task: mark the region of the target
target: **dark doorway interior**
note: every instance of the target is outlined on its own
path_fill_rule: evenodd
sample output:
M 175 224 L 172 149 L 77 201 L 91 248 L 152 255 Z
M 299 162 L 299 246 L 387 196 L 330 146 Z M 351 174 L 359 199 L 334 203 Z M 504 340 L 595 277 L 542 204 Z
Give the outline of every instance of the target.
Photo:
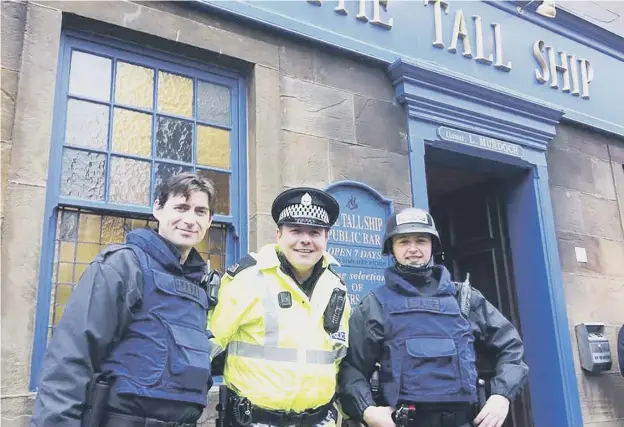
M 479 166 L 478 162 L 455 161 L 449 166 L 448 162 L 442 162 L 437 159 L 435 153 L 428 153 L 426 168 L 430 210 L 436 222 L 443 245 L 443 254 L 437 261 L 446 265 L 455 280 L 464 280 L 469 272 L 471 285 L 476 288 L 514 324 L 521 334 L 510 249 L 506 223 L 505 188 L 506 179 L 499 170 L 491 169 L 484 173 L 476 170 Z M 511 412 L 503 427 L 529 427 L 533 426 L 529 404 L 528 387 L 511 406 Z M 487 380 L 494 375 L 492 357 L 485 349 L 477 347 L 480 377 Z M 461 162 L 472 167 L 460 167 Z

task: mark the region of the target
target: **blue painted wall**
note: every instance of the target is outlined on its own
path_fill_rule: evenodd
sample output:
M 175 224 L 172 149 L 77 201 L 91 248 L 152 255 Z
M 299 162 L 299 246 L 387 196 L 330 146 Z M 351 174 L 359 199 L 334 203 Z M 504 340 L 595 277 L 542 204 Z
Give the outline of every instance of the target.
M 624 74 L 624 40 L 558 9 L 556 20 L 539 17 L 530 6 L 521 16 L 511 2 L 449 1 L 448 16 L 442 12 L 442 37 L 445 47 L 441 49 L 434 47 L 434 8 L 431 2 L 426 7 L 423 1 L 390 1 L 387 12 L 381 7 L 381 21 L 393 20 L 393 28 L 387 30 L 356 19 L 359 1 L 345 1 L 348 15 L 340 15 L 334 11 L 338 1 L 323 1 L 321 7 L 306 1 L 242 1 L 198 0 L 201 4 L 249 18 L 253 21 L 303 36 L 391 64 L 398 58 L 456 77 L 468 78 L 511 94 L 542 100 L 564 110 L 566 118 L 619 134 L 624 136 L 624 117 L 616 105 L 624 98 L 624 85 L 617 83 Z M 549 83 L 541 84 L 536 80 L 535 71 L 539 66 L 533 55 L 533 43 L 540 40 L 554 47 L 557 61 L 561 50 L 591 62 L 595 77 L 589 85 L 590 99 L 583 99 L 550 87 Z M 511 60 L 512 70 L 505 72 L 462 56 L 463 46 L 459 41 L 457 53 L 450 53 L 448 49 L 452 36 L 455 13 L 461 9 L 464 15 L 473 53 L 476 54 L 474 15 L 481 16 L 485 56 L 495 52 L 493 23 L 500 24 L 504 64 Z M 367 2 L 366 16 L 373 18 L 372 2 Z M 602 40 L 598 41 L 596 34 L 601 34 Z M 559 88 L 563 82 L 559 73 Z

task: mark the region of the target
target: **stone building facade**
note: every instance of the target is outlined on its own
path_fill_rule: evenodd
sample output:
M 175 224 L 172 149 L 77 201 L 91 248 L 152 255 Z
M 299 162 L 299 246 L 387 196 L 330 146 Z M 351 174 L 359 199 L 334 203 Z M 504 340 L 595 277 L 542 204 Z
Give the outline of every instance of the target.
M 70 114 L 65 89 L 70 78 L 65 53 L 72 42 L 80 49 L 95 45 L 92 55 L 123 60 L 126 50 L 155 60 L 165 69 L 169 63 L 188 63 L 188 75 L 199 82 L 204 65 L 217 80 L 222 75 L 234 82 L 230 90 L 237 91 L 240 111 L 231 112 L 233 122 L 218 129 L 229 129 L 231 162 L 213 173 L 229 173 L 232 178 L 222 191 L 229 196 L 220 221 L 219 244 L 207 243 L 205 255 L 222 268 L 247 249 L 252 250 L 275 239 L 270 207 L 276 193 L 301 184 L 322 188 L 336 181 L 350 180 L 365 183 L 393 202 L 396 210 L 417 203 L 413 193 L 407 113 L 383 62 L 255 26 L 236 18 L 199 7 L 191 2 L 84 2 L 2 1 L 2 195 L 0 199 L 2 307 L 2 425 L 26 426 L 36 389 L 36 377 L 50 328 L 62 311 L 62 286 L 77 282 L 79 258 L 105 245 L 106 224 L 124 224 L 123 230 L 146 223 L 148 200 L 142 208 L 130 207 L 74 203 L 62 183 L 76 175 L 63 166 L 62 153 L 69 137 L 58 121 Z M 582 425 L 596 427 L 624 426 L 624 380 L 617 371 L 615 337 L 624 319 L 624 136 L 567 121 L 556 124 L 556 134 L 548 145 L 546 157 L 569 336 L 577 380 L 569 402 L 582 410 Z M 613 369 L 596 376 L 586 375 L 580 368 L 574 325 L 592 321 L 604 323 L 614 359 Z M 81 240 L 82 227 L 72 241 L 64 241 L 64 217 L 88 229 L 89 221 L 98 221 L 99 238 Z M 67 280 L 61 278 L 63 265 L 74 271 Z M 578 261 L 577 248 L 585 249 L 587 262 Z M 158 178 L 158 170 L 142 183 L 151 189 L 150 182 Z M 114 194 L 114 183 L 102 185 L 106 194 Z M 63 251 L 73 245 L 72 259 L 64 259 Z M 75 132 L 89 132 L 90 123 L 79 125 Z M 87 102 L 90 96 L 77 94 L 74 101 Z M 188 164 L 198 168 L 199 153 Z M 547 426 L 543 418 L 535 421 L 535 426 Z M 233 152 L 244 154 L 242 162 L 235 159 Z M 245 237 L 231 237 L 242 231 Z

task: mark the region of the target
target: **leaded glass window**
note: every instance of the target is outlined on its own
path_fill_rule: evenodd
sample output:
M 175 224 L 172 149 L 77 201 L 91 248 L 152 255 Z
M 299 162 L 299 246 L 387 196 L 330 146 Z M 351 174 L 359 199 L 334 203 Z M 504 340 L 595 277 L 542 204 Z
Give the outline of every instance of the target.
M 62 156 L 61 196 L 72 200 L 77 205 L 80 199 L 119 205 L 151 206 L 155 186 L 173 173 L 184 171 L 196 171 L 213 179 L 217 187 L 217 214 L 231 216 L 230 195 L 231 178 L 232 98 L 231 88 L 188 74 L 172 72 L 162 68 L 134 64 L 120 59 L 74 49 L 71 53 Z
M 114 244 L 124 243 L 129 232 L 137 228 L 149 227 L 154 228 L 158 227 L 156 221 L 128 216 L 108 215 L 84 209 L 70 208 L 61 208 L 58 215 L 53 267 L 51 304 L 50 309 L 50 333 L 58 322 L 74 288 L 78 283 L 85 270 L 98 253 L 109 245 Z M 210 261 L 211 267 L 224 272 L 225 263 L 226 227 L 221 224 L 214 224 L 207 233 L 205 238 L 196 248 L 206 261 Z

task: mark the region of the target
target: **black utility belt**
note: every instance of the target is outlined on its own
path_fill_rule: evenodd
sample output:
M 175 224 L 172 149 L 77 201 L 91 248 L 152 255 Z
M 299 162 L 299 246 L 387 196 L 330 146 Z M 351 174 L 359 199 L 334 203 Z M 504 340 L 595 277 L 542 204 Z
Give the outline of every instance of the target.
M 429 405 L 426 403 L 404 403 L 399 406 L 392 416 L 397 427 L 456 427 L 464 425 L 470 425 L 476 415 L 475 410 L 475 406 L 470 404 L 450 405 Z
M 292 412 L 288 413 L 280 411 L 272 411 L 256 407 L 252 407 L 252 419 L 254 423 L 258 423 L 274 425 L 288 425 L 292 424 L 299 425 L 303 424 L 312 425 L 318 424 L 326 418 L 330 409 L 329 405 L 324 406 L 310 411 L 306 411 L 299 413 Z
M 241 426 L 247 426 L 253 423 L 257 423 L 281 426 L 292 425 L 301 425 L 312 426 L 318 424 L 326 418 L 332 406 L 331 402 L 320 407 L 300 412 L 288 412 L 275 410 L 271 410 L 259 407 L 250 402 L 247 398 L 239 396 L 230 391 L 228 416 L 232 416 L 235 424 Z

